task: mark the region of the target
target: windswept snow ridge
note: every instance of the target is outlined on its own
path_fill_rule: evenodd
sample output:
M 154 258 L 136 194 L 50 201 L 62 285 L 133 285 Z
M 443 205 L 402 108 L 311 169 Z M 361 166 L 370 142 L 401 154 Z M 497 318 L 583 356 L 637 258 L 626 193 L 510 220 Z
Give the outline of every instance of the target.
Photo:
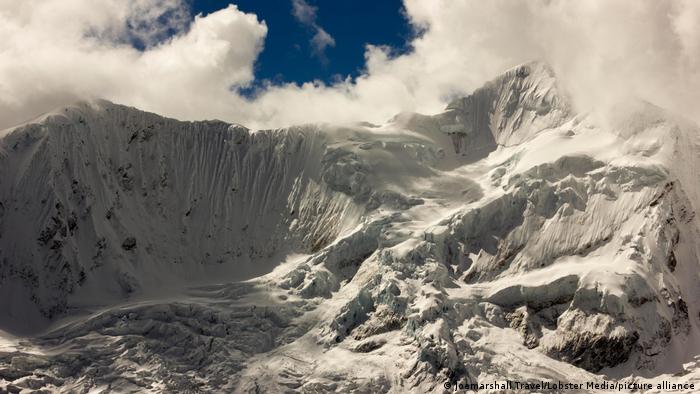
M 221 122 L 181 122 L 102 101 L 76 104 L 12 130 L 0 144 L 0 329 L 7 331 L 0 345 L 0 386 L 9 390 L 199 392 L 430 392 L 444 390 L 444 382 L 474 383 L 513 380 L 529 382 L 667 381 L 700 384 L 695 358 L 700 352 L 700 254 L 697 210 L 700 206 L 698 127 L 647 103 L 633 103 L 634 110 L 605 126 L 574 112 L 549 66 L 531 62 L 508 71 L 435 116 L 401 113 L 385 125 L 307 125 L 278 130 L 255 131 Z

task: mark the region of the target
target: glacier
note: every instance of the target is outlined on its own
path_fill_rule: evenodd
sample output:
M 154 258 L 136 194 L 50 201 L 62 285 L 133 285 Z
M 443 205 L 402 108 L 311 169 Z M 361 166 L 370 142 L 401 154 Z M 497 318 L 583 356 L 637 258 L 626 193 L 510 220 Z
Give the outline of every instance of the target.
M 384 124 L 307 124 L 276 130 L 254 130 L 220 121 L 182 122 L 102 100 L 83 101 L 57 110 L 6 131 L 0 142 L 0 388 L 12 392 L 389 392 L 449 392 L 444 382 L 597 382 L 614 381 L 700 383 L 700 309 L 700 228 L 695 213 L 700 205 L 700 127 L 648 102 L 627 103 L 609 123 L 577 110 L 546 63 L 534 62 L 512 68 L 434 116 L 402 112 Z

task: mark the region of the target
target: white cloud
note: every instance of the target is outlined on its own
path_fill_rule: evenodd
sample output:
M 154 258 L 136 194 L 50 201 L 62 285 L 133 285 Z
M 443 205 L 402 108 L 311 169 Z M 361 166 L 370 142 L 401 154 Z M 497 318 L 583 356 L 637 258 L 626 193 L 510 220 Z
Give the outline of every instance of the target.
M 365 72 L 354 80 L 348 79 L 329 85 L 316 82 L 265 86 L 253 100 L 244 99 L 228 88 L 252 83 L 254 62 L 262 47 L 267 30 L 265 24 L 233 7 L 197 19 L 188 27 L 184 26 L 181 15 L 187 15 L 182 0 L 31 0 L 22 1 L 0 0 L 0 115 L 0 126 L 7 126 L 66 102 L 85 97 L 100 97 L 185 119 L 218 118 L 257 127 L 276 127 L 294 123 L 323 121 L 340 122 L 356 120 L 383 121 L 400 111 L 438 112 L 452 96 L 468 93 L 493 76 L 514 65 L 539 58 L 549 62 L 581 108 L 603 107 L 634 94 L 700 121 L 700 27 L 700 2 L 689 0 L 492 1 L 470 0 L 405 0 L 406 14 L 413 27 L 424 32 L 410 42 L 411 52 L 393 58 L 388 48 L 367 46 Z M 315 23 L 316 10 L 309 6 L 294 13 L 300 21 Z M 143 52 L 135 49 L 124 40 L 137 33 L 148 46 Z M 162 42 L 163 32 L 170 28 L 180 32 L 174 39 Z M 155 23 L 164 12 L 170 13 L 165 22 Z
M 325 54 L 326 47 L 335 47 L 335 39 L 324 29 L 317 23 L 317 12 L 318 8 L 309 4 L 304 0 L 292 0 L 292 14 L 299 22 L 309 27 L 316 32 L 310 41 L 314 55 L 323 63 L 328 63 Z
M 307 25 L 312 25 L 316 23 L 317 11 L 317 7 L 312 6 L 304 0 L 292 0 L 292 12 L 295 18 L 300 22 Z
M 326 62 L 325 53 L 325 49 L 330 46 L 331 47 L 335 46 L 335 39 L 322 28 L 317 27 L 316 33 L 311 40 L 312 47 L 314 50 L 315 55 L 319 57 L 322 61 Z
M 198 17 L 187 27 L 178 16 L 187 12 L 182 0 L 27 0 L 20 3 L 10 0 L 0 0 L 0 96 L 0 126 L 7 126 L 69 102 L 85 98 L 101 97 L 182 118 L 225 117 L 231 106 L 243 101 L 230 93 L 230 85 L 244 86 L 253 80 L 253 65 L 262 47 L 267 28 L 253 15 L 241 13 L 234 5 L 204 17 Z M 144 51 L 136 50 L 126 41 L 136 33 L 149 47 Z M 156 42 L 165 29 L 175 29 L 182 33 L 164 42 Z M 162 20 L 161 16 L 168 13 L 177 17 Z

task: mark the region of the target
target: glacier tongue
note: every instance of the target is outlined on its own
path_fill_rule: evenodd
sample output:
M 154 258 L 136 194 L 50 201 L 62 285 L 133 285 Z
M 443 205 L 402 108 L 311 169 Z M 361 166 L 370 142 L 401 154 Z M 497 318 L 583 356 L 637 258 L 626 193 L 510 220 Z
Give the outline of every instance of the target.
M 102 101 L 79 103 L 12 130 L 0 143 L 0 329 L 8 331 L 0 345 L 0 387 L 72 391 L 347 392 L 422 392 L 438 390 L 446 382 L 476 383 L 496 380 L 586 382 L 622 379 L 655 382 L 661 379 L 700 384 L 694 357 L 698 354 L 700 230 L 695 212 L 700 203 L 700 187 L 693 169 L 700 157 L 699 128 L 648 104 L 610 125 L 600 125 L 584 114 L 575 114 L 546 64 L 530 63 L 512 69 L 436 115 L 401 114 L 385 125 L 307 125 L 278 130 L 255 131 L 221 122 L 181 122 Z

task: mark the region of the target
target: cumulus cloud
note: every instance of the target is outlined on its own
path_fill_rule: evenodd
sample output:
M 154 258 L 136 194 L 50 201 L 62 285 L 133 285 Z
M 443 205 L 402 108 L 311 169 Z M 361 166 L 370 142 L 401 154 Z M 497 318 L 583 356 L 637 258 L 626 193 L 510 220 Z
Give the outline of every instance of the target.
M 78 98 L 99 97 L 184 119 L 218 118 L 255 127 L 276 127 L 297 123 L 322 121 L 339 122 L 362 120 L 381 122 L 400 111 L 437 112 L 453 97 L 468 93 L 507 68 L 538 58 L 550 63 L 580 109 L 604 108 L 635 95 L 700 121 L 700 93 L 700 2 L 689 0 L 601 0 L 579 1 L 551 0 L 527 1 L 503 0 L 404 0 L 405 15 L 416 32 L 408 52 L 395 57 L 390 48 L 367 45 L 364 70 L 361 75 L 328 85 L 312 81 L 300 85 L 263 83 L 254 98 L 242 98 L 236 90 L 253 82 L 253 65 L 263 45 L 267 27 L 253 15 L 243 13 L 233 6 L 183 24 L 186 8 L 182 0 L 51 0 L 0 0 L 0 113 L 0 126 L 6 126 Z M 294 15 L 301 21 L 315 23 L 315 9 L 301 7 Z M 136 35 L 145 43 L 139 50 L 128 42 Z M 176 31 L 174 38 L 164 39 L 164 31 Z
M 518 64 L 534 60 L 544 60 L 554 68 L 564 89 L 569 91 L 580 111 L 607 110 L 619 102 L 635 97 L 647 100 L 698 120 L 700 96 L 700 47 L 696 18 L 700 2 L 690 1 L 623 0 L 595 0 L 580 2 L 557 0 L 527 1 L 497 0 L 485 2 L 478 0 L 442 0 L 438 1 L 404 0 L 405 13 L 418 34 L 411 42 L 411 52 L 393 57 L 390 48 L 367 46 L 365 73 L 354 80 L 348 80 L 329 86 L 314 84 L 276 86 L 268 88 L 255 102 L 273 119 L 283 118 L 289 121 L 367 119 L 381 122 L 399 111 L 438 112 L 453 98 L 468 93 L 503 71 Z
M 262 48 L 267 29 L 254 15 L 244 14 L 233 5 L 204 17 L 198 16 L 186 26 L 179 16 L 186 12 L 186 6 L 182 0 L 29 0 L 20 2 L 0 0 L 0 92 L 0 126 L 8 126 L 72 101 L 101 97 L 182 118 L 225 117 L 231 107 L 243 100 L 231 94 L 231 86 L 244 86 L 252 81 L 254 62 Z M 158 41 L 168 29 L 174 29 L 181 34 L 163 41 Z M 130 38 L 135 36 L 142 40 L 146 48 L 142 51 L 134 47 Z
M 310 42 L 314 53 L 322 62 L 326 63 L 327 59 L 325 55 L 326 48 L 335 46 L 335 39 L 321 27 L 317 22 L 317 7 L 309 5 L 305 0 L 292 0 L 292 13 L 299 22 L 309 27 L 315 32 Z

